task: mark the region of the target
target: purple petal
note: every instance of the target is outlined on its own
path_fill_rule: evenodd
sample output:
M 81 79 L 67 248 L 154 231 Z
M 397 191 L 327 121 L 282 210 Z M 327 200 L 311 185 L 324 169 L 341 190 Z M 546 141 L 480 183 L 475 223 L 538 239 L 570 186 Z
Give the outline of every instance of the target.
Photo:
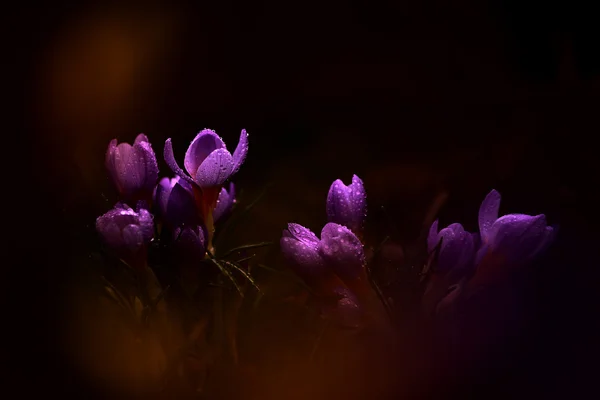
M 102 238 L 105 243 L 110 247 L 114 249 L 119 247 L 122 243 L 122 238 L 121 229 L 117 225 L 117 224 L 110 219 L 105 216 L 97 217 L 96 224 L 96 229 L 99 234 Z
M 222 188 L 218 198 L 216 206 L 213 212 L 213 216 L 215 223 L 219 220 L 224 217 L 231 212 L 235 199 L 235 191 L 234 184 L 230 182 L 229 190 Z
M 153 197 L 156 208 L 162 218 L 166 212 L 168 200 L 173 186 L 176 182 L 176 180 L 167 177 L 163 177 L 159 182 L 155 188 Z
M 140 162 L 143 155 L 140 155 L 138 151 L 128 143 L 120 143 L 115 150 L 115 163 L 117 180 L 119 181 L 122 194 L 126 197 L 132 194 L 134 190 L 142 185 L 143 177 L 143 167 Z
M 204 257 L 206 250 L 206 236 L 203 227 L 199 226 L 193 227 L 177 228 L 174 232 L 174 237 L 177 241 L 176 244 L 177 248 L 196 255 L 200 257 Z
M 195 222 L 197 214 L 196 205 L 193 195 L 179 183 L 175 183 L 171 191 L 167 201 L 164 216 L 165 221 L 173 226 L 178 226 L 184 224 L 189 224 Z M 178 182 L 184 182 L 182 179 Z
M 202 188 L 220 186 L 230 177 L 233 170 L 234 164 L 233 158 L 229 152 L 225 149 L 219 149 L 212 152 L 202 163 L 198 169 L 195 178 L 196 184 Z
M 308 245 L 313 246 L 316 250 L 319 240 L 319 239 L 311 230 L 300 225 L 295 223 L 288 223 L 288 231 L 293 238 Z
M 195 184 L 195 181 L 182 170 L 177 163 L 174 156 L 171 139 L 170 138 L 166 140 L 164 150 L 164 159 L 169 167 L 174 173 L 187 181 L 192 184 Z
M 148 191 L 157 183 L 159 171 L 155 154 L 150 143 L 146 140 L 144 141 L 138 141 L 136 138 L 136 143 L 134 144 L 134 148 L 137 152 L 139 159 L 140 166 L 139 167 L 143 172 L 141 186 Z
M 114 139 L 109 142 L 105 158 L 105 166 L 113 182 L 117 187 L 119 186 L 117 173 L 115 161 L 115 154 L 117 146 L 117 141 L 118 140 Z
M 145 134 L 141 133 L 139 133 L 134 142 L 134 145 L 136 145 L 142 142 L 146 142 L 149 143 L 149 139 L 148 138 Z
M 238 144 L 233 154 L 234 165 L 233 169 L 232 174 L 236 173 L 244 162 L 246 158 L 248 151 L 249 143 L 248 139 L 248 135 L 245 129 L 242 129 Z
M 140 209 L 138 215 L 139 213 L 139 223 L 140 231 L 142 235 L 144 242 L 149 242 L 153 238 L 154 234 L 154 223 L 152 214 L 146 209 Z
M 184 166 L 189 175 L 193 177 L 196 176 L 199 167 L 212 152 L 218 149 L 226 149 L 225 144 L 215 131 L 208 129 L 204 129 L 194 138 L 186 152 L 184 160 Z
M 352 183 L 347 186 L 339 179 L 333 182 L 328 193 L 327 202 L 327 213 L 329 222 L 334 222 L 348 227 L 356 233 L 360 233 L 366 214 L 366 195 L 362 180 L 357 176 L 353 174 Z
M 144 239 L 143 234 L 139 226 L 131 224 L 125 227 L 122 232 L 124 244 L 126 248 L 132 252 L 136 252 L 138 250 L 142 247 L 144 243 Z
M 558 228 L 557 226 L 546 226 L 544 233 L 544 238 L 540 242 L 539 246 L 532 252 L 531 256 L 532 258 L 546 251 L 549 246 L 553 243 L 555 239 L 557 234 Z
M 512 260 L 520 260 L 529 258 L 546 239 L 546 219 L 543 214 L 532 216 L 520 214 L 510 214 L 501 217 L 494 223 L 489 233 L 490 239 L 491 250 L 501 252 Z
M 493 224 L 498 218 L 499 209 L 501 200 L 501 195 L 496 190 L 492 190 L 485 198 L 481 204 L 479 211 L 479 228 L 481 235 L 482 241 L 487 242 L 488 240 L 489 232 Z
M 352 280 L 358 278 L 364 269 L 365 259 L 364 249 L 361 242 L 352 231 L 344 226 L 334 223 L 326 224 L 321 233 L 321 240 L 318 248 L 321 255 L 339 277 L 343 280 Z
M 280 246 L 283 254 L 293 271 L 300 277 L 306 280 L 310 280 L 323 275 L 327 271 L 323 260 L 314 246 L 308 243 L 303 242 L 291 237 L 283 236 L 280 241 Z
M 431 253 L 438 243 L 439 242 L 438 229 L 439 221 L 435 220 L 432 224 L 430 228 L 427 240 L 428 253 L 429 252 Z

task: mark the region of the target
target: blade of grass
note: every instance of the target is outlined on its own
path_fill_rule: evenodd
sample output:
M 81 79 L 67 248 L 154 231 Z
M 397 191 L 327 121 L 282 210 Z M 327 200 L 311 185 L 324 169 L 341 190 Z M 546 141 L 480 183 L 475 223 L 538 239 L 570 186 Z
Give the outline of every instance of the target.
M 227 251 L 221 258 L 225 258 L 230 255 L 236 252 L 251 249 L 269 246 L 273 244 L 273 242 L 259 242 L 259 243 L 244 245 L 236 247 Z
M 216 259 L 212 258 L 211 257 L 211 262 L 217 266 L 220 270 L 234 285 L 236 289 L 239 293 L 241 297 L 244 297 L 244 294 L 241 288 L 229 270 L 219 263 Z
M 232 267 L 244 276 L 256 289 L 261 294 L 261 290 L 255 282 L 251 275 L 249 274 L 245 271 L 239 266 L 234 263 L 227 261 L 222 261 L 227 265 L 228 265 Z

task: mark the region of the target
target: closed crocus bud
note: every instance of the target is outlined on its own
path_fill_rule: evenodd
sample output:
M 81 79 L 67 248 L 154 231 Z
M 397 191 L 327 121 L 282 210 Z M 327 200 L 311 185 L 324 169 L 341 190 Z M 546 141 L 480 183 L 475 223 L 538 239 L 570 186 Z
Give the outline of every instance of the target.
M 431 253 L 441 240 L 441 246 L 439 250 L 437 261 L 437 270 L 443 273 L 452 271 L 459 274 L 466 271 L 472 264 L 473 259 L 475 252 L 475 243 L 477 239 L 476 235 L 465 231 L 461 224 L 457 223 L 452 224 L 438 232 L 438 221 L 436 220 L 432 225 L 430 229 L 427 241 L 428 251 Z
M 555 236 L 556 228 L 547 225 L 545 214 L 540 214 L 535 216 L 520 214 L 509 214 L 498 218 L 501 196 L 497 191 L 493 190 L 486 196 L 480 207 L 479 214 L 479 223 L 482 245 L 482 249 L 478 252 L 477 261 L 481 260 L 486 254 L 491 253 L 500 256 L 508 262 L 525 262 L 529 261 L 542 252 L 551 244 Z
M 298 224 L 290 223 L 287 229 L 283 231 L 282 237 L 280 241 L 280 246 L 283 254 L 293 271 L 300 277 L 310 284 L 328 273 L 325 263 L 318 250 L 319 246 L 319 239 L 312 231 Z
M 173 233 L 174 246 L 183 258 L 190 260 L 200 260 L 204 258 L 206 253 L 206 233 L 205 228 L 201 225 L 196 225 L 194 226 L 185 226 L 176 228 Z
M 184 166 L 187 173 L 182 170 L 177 163 L 174 157 L 171 140 L 172 139 L 168 139 L 165 144 L 164 155 L 165 160 L 174 173 L 203 189 L 220 186 L 235 173 L 237 172 L 245 160 L 248 150 L 248 135 L 246 130 L 242 130 L 238 144 L 233 154 L 228 151 L 224 142 L 215 131 L 208 129 L 203 129 L 195 138 L 191 143 L 185 155 Z
M 356 235 L 352 231 L 346 227 L 335 223 L 328 223 L 323 228 L 321 234 L 321 240 L 318 246 L 319 253 L 336 275 L 347 284 L 364 276 L 365 272 L 365 257 L 363 245 Z
M 139 200 L 143 200 L 150 201 L 154 187 L 158 179 L 158 167 L 155 154 L 147 137 L 143 134 L 138 134 L 133 145 L 126 143 L 121 143 L 117 145 L 117 140 L 113 139 L 109 144 L 105 160 L 105 164 L 108 172 L 122 199 L 133 204 Z
M 96 219 L 96 229 L 108 247 L 120 257 L 131 265 L 137 267 L 141 262 L 145 261 L 145 255 L 144 250 L 147 244 L 151 241 L 154 232 L 152 215 L 146 209 L 141 209 L 137 212 L 123 204 L 122 204 Z
M 347 186 L 339 179 L 333 182 L 330 188 L 327 199 L 327 210 L 328 220 L 335 223 L 346 226 L 359 236 L 362 235 L 364 221 L 366 216 L 366 194 L 362 180 L 358 176 L 353 175 L 351 184 Z
M 157 213 L 161 220 L 170 227 L 174 229 L 184 224 L 191 224 L 198 223 L 198 213 L 196 209 L 196 205 L 190 184 L 177 176 L 173 178 L 163 178 L 156 187 L 154 193 L 154 202 Z
M 213 212 L 213 218 L 216 224 L 220 220 L 224 220 L 231 212 L 236 201 L 235 194 L 235 185 L 231 182 L 228 189 L 222 188 L 218 198 L 216 206 Z

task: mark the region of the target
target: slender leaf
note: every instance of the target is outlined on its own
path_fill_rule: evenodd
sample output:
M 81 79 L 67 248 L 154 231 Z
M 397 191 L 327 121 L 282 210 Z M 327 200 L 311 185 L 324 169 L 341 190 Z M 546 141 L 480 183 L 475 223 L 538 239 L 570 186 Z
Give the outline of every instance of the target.
M 259 242 L 259 243 L 244 245 L 231 249 L 225 253 L 221 258 L 225 258 L 230 255 L 236 252 L 250 249 L 264 247 L 269 246 L 273 244 L 273 242 Z
M 254 286 L 260 294 L 261 290 L 255 282 L 251 275 L 245 271 L 238 265 L 234 263 L 226 261 L 223 261 L 225 264 L 230 266 L 237 270 L 240 273 Z
M 228 277 L 232 282 L 239 293 L 241 297 L 244 297 L 243 291 L 229 270 L 219 263 L 220 262 L 213 258 L 211 258 L 211 262 L 217 266 L 224 275 Z

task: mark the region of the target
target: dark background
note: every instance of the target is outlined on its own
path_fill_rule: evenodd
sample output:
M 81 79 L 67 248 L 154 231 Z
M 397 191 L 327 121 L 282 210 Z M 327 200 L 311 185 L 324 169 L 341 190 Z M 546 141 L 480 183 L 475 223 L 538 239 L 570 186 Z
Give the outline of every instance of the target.
M 442 224 L 459 221 L 474 231 L 479 201 L 493 187 L 503 194 L 502 212 L 545 213 L 551 223 L 561 224 L 561 236 L 544 271 L 540 271 L 530 302 L 535 305 L 531 328 L 521 340 L 522 350 L 502 373 L 492 372 L 484 393 L 568 395 L 591 390 L 596 348 L 594 325 L 597 307 L 596 230 L 598 195 L 596 140 L 600 63 L 594 13 L 579 2 L 506 1 L 316 2 L 287 3 L 266 1 L 243 4 L 221 1 L 212 4 L 50 5 L 9 14 L 10 66 L 26 103 L 25 134 L 18 137 L 28 149 L 25 166 L 32 175 L 8 192 L 34 193 L 12 206 L 28 210 L 18 212 L 17 261 L 9 270 L 8 280 L 27 284 L 9 284 L 8 295 L 19 307 L 8 306 L 10 354 L 15 353 L 11 379 L 21 390 L 40 390 L 48 394 L 77 387 L 77 379 L 61 363 L 54 337 L 61 322 L 61 307 L 71 265 L 93 247 L 95 217 L 107 210 L 115 199 L 103 170 L 103 156 L 109 139 L 131 141 L 139 131 L 148 134 L 160 161 L 164 139 L 172 137 L 179 160 L 189 142 L 202 127 L 216 129 L 233 149 L 242 127 L 250 133 L 250 156 L 235 180 L 248 200 L 270 182 L 269 193 L 239 235 L 239 241 L 276 239 L 287 221 L 300 222 L 316 230 L 325 221 L 324 202 L 329 184 L 338 177 L 347 182 L 354 172 L 364 179 L 372 210 L 384 206 L 393 222 L 397 241 L 416 238 L 425 212 L 436 193 L 445 189 L 450 196 L 440 215 Z

